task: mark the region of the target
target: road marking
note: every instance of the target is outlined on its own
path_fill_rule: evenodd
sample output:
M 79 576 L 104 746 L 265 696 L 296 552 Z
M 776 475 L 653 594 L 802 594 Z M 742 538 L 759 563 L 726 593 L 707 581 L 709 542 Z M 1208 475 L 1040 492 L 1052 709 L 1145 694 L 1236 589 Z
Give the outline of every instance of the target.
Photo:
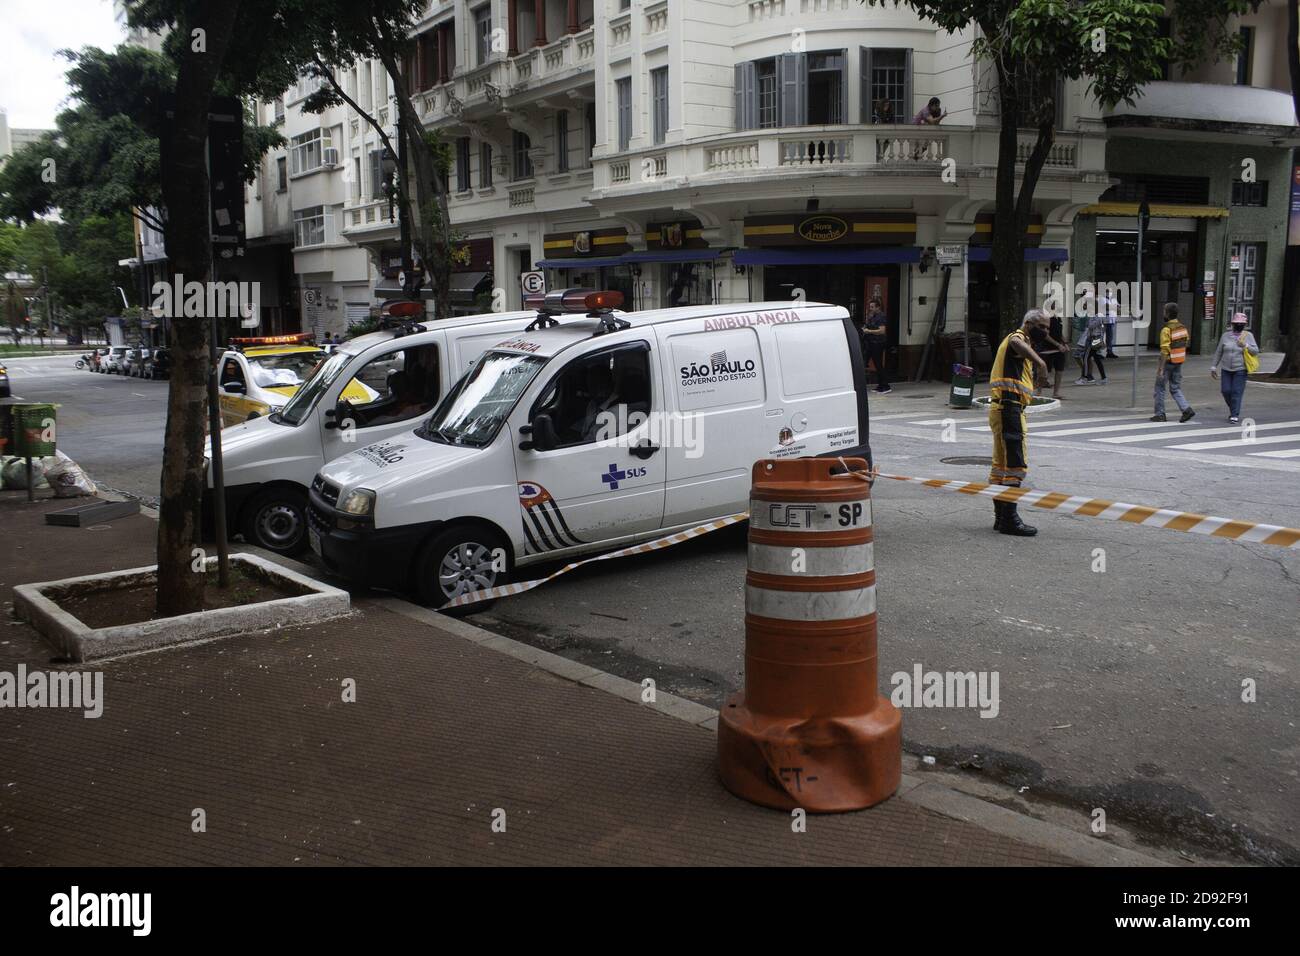
M 133 392 L 132 395 L 138 397 L 148 397 L 143 393 L 137 393 Z
M 1284 450 L 1278 450 L 1263 452 L 1249 453 L 1253 457 L 1263 457 L 1277 459 L 1281 459 L 1300 458 L 1300 449 L 1288 449 Z
M 1168 422 L 1157 422 L 1143 421 L 1131 424 L 1117 424 L 1084 428 L 1073 428 L 1056 431 L 1046 431 L 1038 433 L 1039 437 L 1059 437 L 1115 431 L 1133 431 L 1143 429 L 1159 429 L 1179 426 L 1178 421 Z
M 1265 444 L 1276 444 L 1300 441 L 1300 435 L 1285 435 L 1281 436 L 1270 436 L 1259 438 L 1245 438 L 1233 440 L 1204 442 L 1166 446 L 1175 449 L 1196 451 L 1201 450 L 1238 447 L 1250 445 Z
M 1187 429 L 1188 434 L 1194 437 L 1209 435 L 1241 434 L 1243 430 L 1241 425 L 1210 428 L 1201 428 L 1191 427 Z M 1157 439 L 1166 439 L 1170 437 L 1169 433 L 1157 433 L 1149 435 L 1134 435 L 1109 438 L 1099 438 L 1091 440 L 1102 443 L 1126 443 Z M 1256 425 L 1256 430 L 1269 430 L 1300 427 L 1300 421 L 1293 422 L 1271 423 Z M 1300 434 L 1296 438 L 1300 441 Z

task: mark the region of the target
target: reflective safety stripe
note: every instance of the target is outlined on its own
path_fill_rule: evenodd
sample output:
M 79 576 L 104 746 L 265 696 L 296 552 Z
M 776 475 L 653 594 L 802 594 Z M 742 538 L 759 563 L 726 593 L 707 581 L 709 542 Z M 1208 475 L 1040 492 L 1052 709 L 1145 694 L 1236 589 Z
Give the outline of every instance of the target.
M 767 589 L 746 585 L 746 613 L 781 620 L 804 621 L 838 621 L 860 618 L 875 613 L 875 586 L 837 591 L 792 591 Z
M 1169 361 L 1173 364 L 1182 364 L 1186 357 L 1186 347 L 1189 336 L 1188 330 L 1184 326 L 1170 331 L 1170 356 Z
M 751 571 L 797 577 L 828 577 L 858 574 L 873 569 L 873 546 L 870 542 L 856 545 L 837 547 L 783 547 L 751 543 L 749 544 L 748 567 Z
M 865 498 L 851 501 L 821 502 L 777 502 L 761 500 L 750 500 L 751 528 L 772 531 L 809 532 L 841 532 L 870 527 L 872 523 L 870 500 Z

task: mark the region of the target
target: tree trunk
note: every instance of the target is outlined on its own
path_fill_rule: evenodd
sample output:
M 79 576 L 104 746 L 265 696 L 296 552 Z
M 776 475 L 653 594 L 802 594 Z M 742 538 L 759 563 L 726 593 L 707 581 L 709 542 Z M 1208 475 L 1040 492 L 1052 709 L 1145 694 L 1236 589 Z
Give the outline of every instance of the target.
M 414 180 L 418 221 L 413 239 L 434 294 L 434 319 L 444 319 L 450 315 L 449 288 L 451 269 L 450 224 L 448 199 L 433 146 L 426 140 L 423 125 L 401 78 L 400 63 L 400 38 L 395 37 L 384 23 L 376 22 L 376 29 L 383 42 L 378 46 L 381 60 L 393 81 L 396 102 L 402 121 L 402 127 L 408 145 Z
M 1288 62 L 1294 105 L 1298 124 L 1300 124 L 1300 0 L 1287 0 L 1287 17 L 1288 21 L 1287 40 Z M 1300 310 L 1294 292 L 1289 321 L 1283 331 L 1285 352 L 1281 365 L 1272 377 L 1283 378 L 1300 378 Z
M 1037 138 L 1023 169 L 1018 194 L 1016 188 L 1016 170 L 1020 122 L 1026 104 L 1021 103 L 1012 79 L 999 64 L 997 69 L 999 86 L 999 145 L 991 258 L 997 278 L 1000 333 L 1004 335 L 1022 324 L 1024 309 L 1024 261 L 1025 237 L 1032 213 L 1034 192 L 1055 137 L 1055 116 L 1053 110 L 1044 110 L 1042 104 L 1037 104 Z
M 211 317 L 191 318 L 171 316 L 169 342 L 172 363 L 168 395 L 157 548 L 158 575 L 157 612 L 163 617 L 201 610 L 206 575 L 192 571 L 193 550 L 199 539 L 201 498 L 205 483 L 203 468 Z M 167 217 L 165 237 L 170 270 L 184 275 L 186 281 L 208 281 L 211 263 L 211 233 L 208 204 L 209 182 L 206 165 L 207 120 L 213 86 L 231 37 L 240 0 L 201 0 L 188 20 L 177 25 L 183 36 L 195 38 L 186 46 L 178 68 L 174 119 L 163 127 L 169 138 L 168 162 L 161 171 Z M 200 29 L 203 51 L 195 51 Z

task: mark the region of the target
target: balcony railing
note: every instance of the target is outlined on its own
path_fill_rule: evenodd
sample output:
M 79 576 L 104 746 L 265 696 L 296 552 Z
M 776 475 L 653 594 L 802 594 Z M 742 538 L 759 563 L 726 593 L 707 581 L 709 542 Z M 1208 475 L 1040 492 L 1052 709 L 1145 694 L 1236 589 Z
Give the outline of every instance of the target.
M 1072 169 L 1077 167 L 1077 158 L 1078 146 L 1076 140 L 1058 140 L 1050 148 L 1044 166 L 1048 168 L 1063 168 Z M 1024 164 L 1032 153 L 1035 143 L 1035 138 L 1024 138 L 1017 141 L 1017 164 Z
M 509 194 L 509 206 L 512 208 L 533 205 L 535 196 L 535 189 L 532 185 L 510 189 Z
M 594 27 L 581 33 L 566 35 L 539 49 L 527 51 L 511 59 L 511 84 L 517 87 L 531 83 L 544 81 L 575 70 L 589 69 L 594 67 L 595 52 Z
M 892 125 L 788 128 L 740 131 L 669 147 L 657 146 L 631 150 L 595 160 L 593 186 L 597 190 L 631 185 L 650 179 L 686 178 L 693 184 L 716 180 L 721 183 L 736 177 L 811 173 L 832 167 L 900 175 L 910 174 L 940 183 L 937 173 L 949 159 L 961 170 L 997 166 L 997 130 L 961 126 L 923 127 Z M 1104 140 L 1103 136 L 1063 135 L 1049 158 L 1051 168 L 1066 172 L 1104 168 Z

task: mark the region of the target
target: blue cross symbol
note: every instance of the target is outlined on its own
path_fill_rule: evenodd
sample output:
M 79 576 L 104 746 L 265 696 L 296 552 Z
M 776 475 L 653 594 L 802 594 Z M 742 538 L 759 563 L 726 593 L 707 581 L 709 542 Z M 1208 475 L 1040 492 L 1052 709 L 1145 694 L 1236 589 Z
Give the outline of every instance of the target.
M 601 476 L 601 480 L 610 486 L 609 490 L 617 490 L 619 481 L 627 477 L 626 471 L 618 469 L 616 463 L 610 463 L 608 472 Z

